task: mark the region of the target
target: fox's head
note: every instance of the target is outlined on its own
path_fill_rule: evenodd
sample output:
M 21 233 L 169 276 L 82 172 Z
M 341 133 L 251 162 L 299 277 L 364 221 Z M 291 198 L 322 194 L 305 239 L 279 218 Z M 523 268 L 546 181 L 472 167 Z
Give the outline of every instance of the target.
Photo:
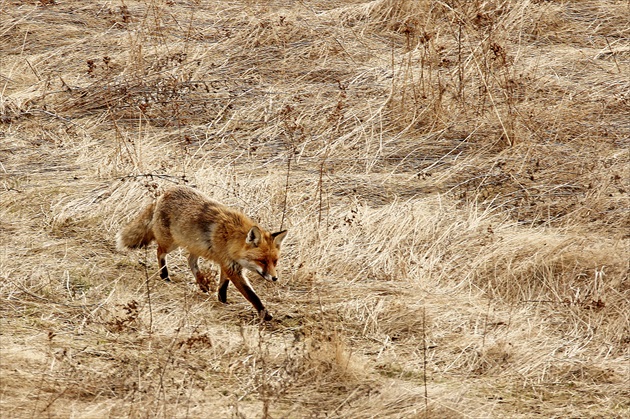
M 280 247 L 282 242 L 286 236 L 287 232 L 286 230 L 274 233 L 270 233 L 255 226 L 248 231 L 245 241 L 245 250 L 238 261 L 239 264 L 250 271 L 255 272 L 265 279 L 271 281 L 277 281 L 278 278 L 276 268 L 280 252 Z

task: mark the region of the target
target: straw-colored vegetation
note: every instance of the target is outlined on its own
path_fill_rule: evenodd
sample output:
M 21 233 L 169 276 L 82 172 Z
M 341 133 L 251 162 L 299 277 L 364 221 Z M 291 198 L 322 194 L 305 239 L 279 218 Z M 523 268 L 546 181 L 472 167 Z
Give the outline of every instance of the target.
M 0 415 L 4 418 L 78 417 L 181 418 L 228 417 L 345 418 L 628 417 L 630 413 L 629 149 L 630 139 L 630 9 L 627 1 L 392 1 L 135 1 L 0 1 Z M 114 234 L 143 206 L 173 183 L 189 185 L 242 210 L 272 230 L 288 227 L 277 285 L 250 278 L 275 320 L 261 325 L 251 305 L 230 287 L 227 306 L 197 289 L 183 253 L 173 252 L 169 259 L 173 284 L 160 281 L 154 248 L 124 253 L 115 251 Z M 203 270 L 216 279 L 216 268 L 204 261 Z

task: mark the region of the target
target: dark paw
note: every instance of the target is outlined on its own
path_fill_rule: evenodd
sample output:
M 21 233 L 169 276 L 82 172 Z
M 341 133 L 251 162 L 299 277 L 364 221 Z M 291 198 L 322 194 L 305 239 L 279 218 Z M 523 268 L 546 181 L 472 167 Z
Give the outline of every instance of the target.
M 272 320 L 273 316 L 265 309 L 264 309 L 259 312 L 259 314 L 260 318 L 264 321 L 268 321 Z
M 227 303 L 227 298 L 225 293 L 218 292 L 218 298 L 219 302 L 224 303 L 224 304 Z

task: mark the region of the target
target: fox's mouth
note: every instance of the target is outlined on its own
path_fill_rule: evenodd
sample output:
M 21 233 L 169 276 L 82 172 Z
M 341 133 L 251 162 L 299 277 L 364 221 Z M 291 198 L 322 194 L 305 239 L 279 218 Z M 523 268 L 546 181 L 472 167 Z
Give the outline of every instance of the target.
M 264 279 L 268 281 L 275 282 L 279 279 L 278 278 L 257 270 L 256 272 Z

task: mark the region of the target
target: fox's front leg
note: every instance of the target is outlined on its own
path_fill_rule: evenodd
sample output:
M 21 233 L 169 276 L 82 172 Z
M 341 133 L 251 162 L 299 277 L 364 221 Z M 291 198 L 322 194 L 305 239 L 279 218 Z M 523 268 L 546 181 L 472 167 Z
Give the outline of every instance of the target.
M 227 289 L 229 282 L 224 280 L 224 274 L 234 285 L 240 292 L 254 307 L 257 311 L 260 317 L 266 321 L 272 320 L 272 316 L 267 311 L 259 298 L 245 277 L 243 276 L 241 271 L 235 272 L 230 269 L 222 269 L 222 275 L 221 283 L 219 287 L 219 299 L 225 298 Z
M 218 288 L 218 300 L 223 303 L 227 303 L 227 291 L 229 284 L 229 278 L 224 269 L 222 267 L 220 270 L 220 280 Z

